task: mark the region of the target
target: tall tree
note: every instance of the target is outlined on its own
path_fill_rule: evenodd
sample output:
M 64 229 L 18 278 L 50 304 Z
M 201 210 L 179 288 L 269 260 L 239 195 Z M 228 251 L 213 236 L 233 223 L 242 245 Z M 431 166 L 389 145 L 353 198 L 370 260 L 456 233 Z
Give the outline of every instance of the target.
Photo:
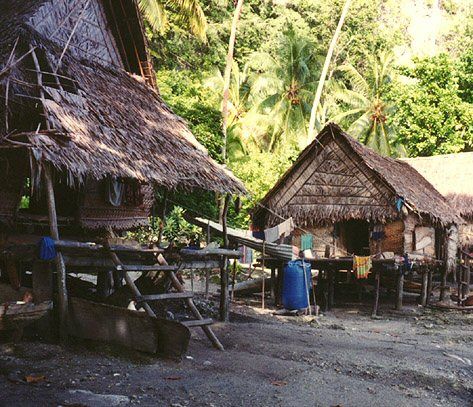
M 368 73 L 364 76 L 351 64 L 342 65 L 338 70 L 345 74 L 349 86 L 342 85 L 336 92 L 334 96 L 345 110 L 340 114 L 332 118 L 333 121 L 346 123 L 349 127 L 348 131 L 362 142 L 381 154 L 386 155 L 396 155 L 401 154 L 400 150 L 392 147 L 394 135 L 391 127 L 387 122 L 389 114 L 393 112 L 393 106 L 388 101 L 386 94 L 392 78 L 394 56 L 389 52 L 381 52 L 379 56 L 367 56 Z
M 153 29 L 159 32 L 165 32 L 168 26 L 168 13 L 170 12 L 176 15 L 177 22 L 185 26 L 189 27 L 191 32 L 205 42 L 207 27 L 207 21 L 201 6 L 198 0 L 138 0 L 139 6 L 141 10 Z
M 334 51 L 350 6 L 352 0 L 346 0 L 345 4 L 342 10 L 338 24 L 331 41 L 325 60 L 324 65 L 322 70 L 312 106 L 309 124 L 308 133 L 308 144 L 315 136 L 316 116 L 325 82 L 331 61 L 332 57 Z
M 224 162 L 227 160 L 227 144 L 228 110 L 228 102 L 230 94 L 229 90 L 230 88 L 231 75 L 233 63 L 233 59 L 237 28 L 243 5 L 243 0 L 238 0 L 237 4 L 234 11 L 232 22 L 225 68 L 223 82 L 222 112 L 222 123 L 223 141 L 222 154 Z

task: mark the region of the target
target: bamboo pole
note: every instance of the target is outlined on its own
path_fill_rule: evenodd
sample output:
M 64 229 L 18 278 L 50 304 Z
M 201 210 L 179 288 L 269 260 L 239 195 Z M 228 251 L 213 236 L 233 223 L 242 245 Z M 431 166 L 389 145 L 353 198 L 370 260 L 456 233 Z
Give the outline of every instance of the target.
M 67 337 L 67 325 L 68 303 L 68 298 L 66 282 L 66 272 L 64 260 L 62 255 L 58 250 L 56 258 L 57 280 L 58 296 L 59 324 L 59 332 L 61 341 L 66 341 Z M 53 184 L 51 171 L 49 165 L 44 165 L 43 169 L 43 173 L 46 189 L 49 221 L 51 237 L 55 240 L 59 240 L 59 236 L 57 220 L 56 205 L 55 201 Z

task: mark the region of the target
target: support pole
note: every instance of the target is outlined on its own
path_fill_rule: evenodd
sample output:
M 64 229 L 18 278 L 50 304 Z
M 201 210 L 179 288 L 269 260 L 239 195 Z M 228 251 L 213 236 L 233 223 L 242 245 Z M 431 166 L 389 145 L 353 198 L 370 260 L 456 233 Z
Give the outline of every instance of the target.
M 446 296 L 447 282 L 447 272 L 448 268 L 447 264 L 447 260 L 445 259 L 443 264 L 441 273 L 442 275 L 441 287 L 440 296 L 440 301 L 444 301 Z
M 427 274 L 428 278 L 427 279 L 427 294 L 426 305 L 429 305 L 432 292 L 433 278 L 433 271 L 432 267 L 428 267 Z
M 403 301 L 403 296 L 404 276 L 404 271 L 402 267 L 399 267 L 398 271 L 397 280 L 397 288 L 396 305 L 395 309 L 399 311 L 402 309 Z
M 375 272 L 375 294 L 373 306 L 372 315 L 373 318 L 378 316 L 379 303 L 380 285 L 380 271 L 378 267 L 373 267 Z
M 421 266 L 422 277 L 421 294 L 421 305 L 425 307 L 427 303 L 427 293 L 428 275 L 425 266 Z
M 263 240 L 262 257 L 262 261 L 261 265 L 262 269 L 262 283 L 261 302 L 261 308 L 264 309 L 265 309 L 265 240 Z
M 59 324 L 59 330 L 60 338 L 63 343 L 67 338 L 67 325 L 68 303 L 68 297 L 66 283 L 66 272 L 64 260 L 62 254 L 58 251 L 56 258 L 57 280 L 58 298 Z M 46 189 L 49 221 L 51 237 L 55 240 L 59 240 L 59 234 L 58 229 L 56 208 L 52 176 L 50 168 L 48 165 L 43 165 L 43 173 Z
M 224 322 L 229 322 L 229 287 L 228 264 L 228 260 L 227 256 L 223 256 L 220 272 L 221 285 L 220 290 L 220 320 Z M 224 242 L 224 248 L 227 249 L 229 248 L 229 243 L 227 231 L 227 214 L 231 196 L 228 193 L 225 197 L 222 218 L 222 226 Z

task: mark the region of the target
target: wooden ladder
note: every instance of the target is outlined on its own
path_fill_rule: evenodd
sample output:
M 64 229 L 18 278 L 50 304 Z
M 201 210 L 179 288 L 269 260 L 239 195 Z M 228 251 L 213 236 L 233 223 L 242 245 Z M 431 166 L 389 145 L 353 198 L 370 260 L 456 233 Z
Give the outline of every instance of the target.
M 137 303 L 141 305 L 149 316 L 156 317 L 156 315 L 150 306 L 148 302 L 174 299 L 177 300 L 184 300 L 194 316 L 195 320 L 186 321 L 180 322 L 187 327 L 201 327 L 204 332 L 215 348 L 221 350 L 225 349 L 210 327 L 214 320 L 208 318 L 204 319 L 195 305 L 193 298 L 193 293 L 185 291 L 175 274 L 178 267 L 168 265 L 161 253 L 158 258 L 158 264 L 150 266 L 146 265 L 124 265 L 114 250 L 108 244 L 104 244 L 117 271 L 123 272 L 124 277 L 134 296 Z M 129 272 L 165 272 L 170 280 L 172 285 L 177 291 L 176 293 L 169 293 L 149 295 L 142 295 L 129 274 Z

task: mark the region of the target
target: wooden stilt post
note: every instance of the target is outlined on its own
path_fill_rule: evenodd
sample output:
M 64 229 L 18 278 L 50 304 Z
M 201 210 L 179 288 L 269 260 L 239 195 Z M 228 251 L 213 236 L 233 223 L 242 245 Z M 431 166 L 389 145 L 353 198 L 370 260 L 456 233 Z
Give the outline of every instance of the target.
M 261 266 L 262 270 L 262 289 L 261 296 L 262 294 L 261 302 L 261 306 L 263 310 L 265 307 L 265 240 L 263 240 L 262 258 L 262 262 Z
M 220 298 L 220 320 L 224 322 L 229 321 L 229 287 L 228 264 L 228 258 L 225 256 L 223 256 L 220 272 L 221 285 Z M 227 231 L 227 214 L 231 196 L 228 193 L 225 197 L 222 218 L 222 226 L 224 242 L 224 246 L 227 250 L 229 247 L 229 243 Z
M 234 289 L 236 282 L 237 267 L 238 263 L 237 264 L 237 259 L 234 259 L 232 277 L 232 284 L 231 301 L 235 300 L 234 299 Z
M 432 268 L 433 267 L 428 267 L 427 272 L 427 294 L 426 305 L 429 305 L 432 291 L 433 270 Z
M 210 274 L 210 269 L 207 268 L 205 271 L 205 299 L 207 299 L 209 298 L 209 294 Z M 210 223 L 209 221 L 207 225 L 206 241 L 207 247 L 210 243 L 211 239 L 210 227 Z M 233 292 L 232 290 L 232 294 L 233 296 Z
M 470 290 L 471 270 L 471 260 L 469 255 L 468 254 L 465 258 L 465 267 L 466 265 L 465 274 L 466 272 L 465 281 L 465 296 L 467 296 L 470 294 Z
M 377 317 L 378 313 L 379 305 L 380 283 L 380 269 L 377 267 L 373 267 L 375 274 L 375 295 L 374 300 L 372 313 L 372 317 Z
M 444 301 L 446 296 L 447 280 L 447 261 L 446 258 L 443 262 L 442 266 L 441 275 L 441 284 L 440 297 L 440 301 Z
M 398 271 L 397 280 L 397 287 L 396 306 L 396 310 L 400 310 L 402 309 L 403 301 L 403 296 L 404 276 L 404 271 L 402 267 L 399 267 Z
M 270 293 L 271 299 L 274 303 L 276 306 L 276 292 L 275 288 L 276 286 L 276 270 L 273 264 L 271 267 L 271 282 Z
M 421 304 L 422 306 L 426 306 L 427 302 L 427 290 L 428 276 L 427 271 L 425 266 L 421 266 L 422 277 L 421 294 Z
M 329 309 L 332 309 L 334 305 L 334 301 L 335 281 L 335 270 L 331 267 L 328 271 L 328 280 L 329 278 L 328 285 L 329 290 L 328 293 L 328 305 Z
M 58 295 L 59 327 L 60 339 L 64 342 L 67 338 L 67 325 L 68 303 L 68 297 L 66 283 L 66 272 L 64 260 L 62 254 L 58 251 L 56 258 L 57 280 Z M 55 240 L 59 240 L 59 234 L 58 229 L 56 208 L 52 176 L 49 165 L 43 165 L 43 172 L 46 190 L 50 231 L 51 237 Z

